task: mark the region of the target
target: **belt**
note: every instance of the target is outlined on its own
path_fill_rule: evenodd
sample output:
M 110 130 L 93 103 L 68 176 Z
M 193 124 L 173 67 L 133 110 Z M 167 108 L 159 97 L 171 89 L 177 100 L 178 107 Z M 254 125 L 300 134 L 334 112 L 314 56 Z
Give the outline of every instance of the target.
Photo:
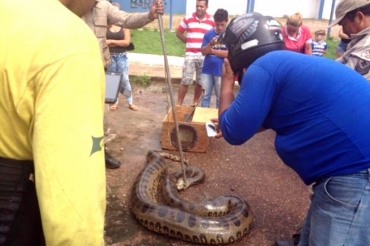
M 31 176 L 34 172 L 34 168 L 33 161 L 16 160 L 2 157 L 0 157 L 0 246 L 5 245 L 43 245 L 43 238 L 40 213 L 36 193 L 35 185 Z

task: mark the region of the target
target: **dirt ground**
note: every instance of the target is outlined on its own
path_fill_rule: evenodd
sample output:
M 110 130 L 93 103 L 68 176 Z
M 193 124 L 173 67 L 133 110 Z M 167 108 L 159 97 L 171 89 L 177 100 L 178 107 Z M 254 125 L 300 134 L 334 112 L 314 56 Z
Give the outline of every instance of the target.
M 190 164 L 205 169 L 206 179 L 204 183 L 188 189 L 182 194 L 183 198 L 195 202 L 200 202 L 220 195 L 231 194 L 239 196 L 248 202 L 254 213 L 254 220 L 250 233 L 240 241 L 232 244 L 236 246 L 255 245 L 262 246 L 273 245 L 274 241 L 283 238 L 289 238 L 301 226 L 308 204 L 308 190 L 296 174 L 282 163 L 274 150 L 274 131 L 267 131 L 256 135 L 248 142 L 240 146 L 232 146 L 222 139 L 210 139 L 207 153 L 198 153 L 184 152 L 184 158 L 189 160 Z M 107 245 L 138 246 L 150 245 L 157 246 L 167 245 L 176 246 L 192 244 L 151 232 L 138 224 L 129 211 L 129 197 L 134 181 L 146 163 L 145 156 L 149 150 L 161 150 L 162 121 L 167 113 L 170 102 L 166 84 L 157 82 L 146 88 L 135 87 L 133 92 L 134 102 L 141 110 L 135 112 L 127 108 L 127 104 L 122 96 L 117 111 L 105 112 L 111 134 L 116 134 L 116 138 L 107 143 L 108 152 L 122 162 L 121 168 L 113 170 L 107 169 L 107 203 L 105 235 Z M 166 160 L 171 170 L 180 170 L 180 164 Z M 189 88 L 184 105 L 189 105 L 192 98 L 193 89 Z M 173 94 L 177 97 L 177 85 L 173 85 Z M 179 155 L 178 151 L 170 151 L 162 150 L 168 153 Z M 215 99 L 213 96 L 211 104 L 214 108 Z
M 239 196 L 246 200 L 252 208 L 254 215 L 254 219 L 251 230 L 242 240 L 232 244 L 234 246 L 268 246 L 273 245 L 275 241 L 284 238 L 289 238 L 300 228 L 309 204 L 308 189 L 294 172 L 282 163 L 275 151 L 274 144 L 275 133 L 269 130 L 258 134 L 241 146 L 232 146 L 222 139 L 210 139 L 207 153 L 198 153 L 184 152 L 184 158 L 189 160 L 190 164 L 205 169 L 206 179 L 204 183 L 190 188 L 180 194 L 184 199 L 195 202 L 201 202 L 220 195 L 231 194 Z M 129 210 L 130 202 L 129 198 L 134 181 L 146 164 L 145 157 L 149 150 L 161 150 L 162 121 L 166 115 L 170 106 L 168 87 L 164 81 L 152 81 L 151 86 L 145 88 L 134 86 L 133 91 L 134 102 L 140 109 L 136 112 L 129 109 L 124 97 L 120 96 L 119 108 L 115 111 L 106 111 L 106 118 L 110 134 L 114 134 L 115 138 L 106 144 L 109 153 L 122 162 L 121 168 L 113 170 L 107 169 L 107 204 L 105 233 L 106 245 L 131 246 L 175 246 L 194 245 L 189 243 L 151 232 L 140 225 L 131 214 Z M 304 20 L 304 24 L 308 25 L 313 30 L 327 28 L 327 21 Z M 190 105 L 194 90 L 190 87 L 183 105 Z M 180 164 L 167 160 L 170 170 L 180 170 Z M 175 102 L 177 99 L 177 83 L 173 83 L 172 89 Z M 335 39 L 338 30 L 336 26 L 331 30 Z M 164 27 L 168 22 L 168 17 L 164 16 Z M 181 17 L 172 24 L 177 27 Z M 163 151 L 177 155 L 177 151 Z M 152 27 L 158 27 L 158 23 L 153 22 Z M 211 106 L 214 107 L 215 100 L 213 96 Z M 130 65 L 130 70 L 135 68 Z M 279 21 L 285 22 L 285 18 Z

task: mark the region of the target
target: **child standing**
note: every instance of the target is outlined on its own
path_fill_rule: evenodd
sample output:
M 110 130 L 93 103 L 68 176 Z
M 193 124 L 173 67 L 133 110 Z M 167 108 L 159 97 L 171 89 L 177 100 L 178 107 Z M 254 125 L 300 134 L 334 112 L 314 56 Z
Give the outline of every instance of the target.
M 326 53 L 327 49 L 327 43 L 323 40 L 325 35 L 325 30 L 317 30 L 315 33 L 315 39 L 312 43 L 312 55 L 315 56 L 319 56 L 321 57 Z

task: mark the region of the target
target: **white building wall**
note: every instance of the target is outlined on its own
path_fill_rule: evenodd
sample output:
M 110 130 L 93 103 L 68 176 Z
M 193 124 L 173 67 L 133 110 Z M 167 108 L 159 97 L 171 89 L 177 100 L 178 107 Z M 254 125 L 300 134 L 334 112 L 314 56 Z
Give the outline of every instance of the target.
M 255 0 L 254 11 L 259 12 L 265 15 L 269 15 L 277 17 L 289 16 L 297 12 L 300 12 L 303 18 L 318 18 L 320 0 L 279 0 L 281 1 L 275 0 Z
M 300 12 L 304 18 L 310 18 L 317 19 L 319 14 L 320 0 L 255 0 L 254 11 L 266 15 L 270 15 L 276 17 L 282 17 L 285 15 L 291 15 L 297 12 Z M 247 7 L 247 0 L 209 0 L 209 4 L 208 13 L 212 15 L 218 8 L 222 8 L 226 9 L 229 13 L 229 15 L 238 15 L 246 13 Z M 325 0 L 322 16 L 323 19 L 329 19 L 331 10 L 332 0 Z M 195 12 L 196 0 L 187 0 L 186 13 L 189 14 Z M 183 1 L 181 0 L 172 0 L 175 1 Z M 336 4 L 340 1 L 336 0 Z M 332 16 L 335 18 L 335 15 Z
M 209 0 L 207 12 L 211 15 L 213 15 L 218 8 L 222 8 L 227 10 L 229 13 L 229 15 L 240 15 L 244 13 L 246 13 L 247 7 L 247 0 Z M 196 0 L 187 0 L 186 11 L 187 14 L 191 14 L 191 13 L 195 12 L 196 4 Z M 175 1 L 183 1 L 181 0 L 172 0 Z M 260 0 L 255 0 L 258 1 L 262 1 Z

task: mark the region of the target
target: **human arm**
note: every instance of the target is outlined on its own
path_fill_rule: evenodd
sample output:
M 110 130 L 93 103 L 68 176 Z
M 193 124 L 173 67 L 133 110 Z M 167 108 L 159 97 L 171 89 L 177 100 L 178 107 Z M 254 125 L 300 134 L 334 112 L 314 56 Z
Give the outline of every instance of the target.
M 104 3 L 105 5 L 107 16 L 107 23 L 112 24 L 126 28 L 132 29 L 141 28 L 155 19 L 158 18 L 158 14 L 163 14 L 164 9 L 163 4 L 161 0 L 156 0 L 151 3 L 150 11 L 145 13 L 128 13 L 124 11 L 119 10 L 107 1 L 103 1 L 103 5 Z
M 275 85 L 271 76 L 268 72 L 258 66 L 250 66 L 243 78 L 243 82 L 236 98 L 235 99 L 232 90 L 233 81 L 232 77 L 233 74 L 229 64 L 228 59 L 225 58 L 221 86 L 221 94 L 219 112 L 219 126 L 223 136 L 228 143 L 238 145 L 244 143 L 256 133 L 265 130 L 262 125 L 270 109 L 273 98 Z
M 186 43 L 186 36 L 185 36 L 183 31 L 182 31 L 178 28 L 176 31 L 176 35 L 178 39 L 179 37 L 180 41 L 182 41 L 184 43 Z
M 304 52 L 304 53 L 308 55 L 312 55 L 312 44 L 313 40 L 312 35 L 310 30 L 307 26 L 303 25 L 301 27 L 302 34 L 301 38 L 303 38 L 305 43 Z
M 341 26 L 338 32 L 338 37 L 340 37 L 342 39 L 350 39 L 350 37 L 346 34 L 344 33 L 342 28 Z
M 207 34 L 205 34 L 203 38 L 202 43 L 201 52 L 203 56 L 207 55 L 212 53 L 212 47 L 215 43 L 213 39 L 209 39 Z
M 153 21 L 153 20 L 158 18 L 158 14 L 162 14 L 163 16 L 164 11 L 164 7 L 162 1 L 163 0 L 155 0 L 157 1 L 153 1 L 151 5 L 150 10 L 148 14 L 149 19 Z
M 327 52 L 328 46 L 326 43 L 325 46 L 323 50 L 322 51 L 323 54 L 326 54 Z
M 214 37 L 210 40 L 207 38 L 206 40 L 206 36 L 205 34 L 203 41 L 201 51 L 202 55 L 205 55 L 203 56 L 210 54 L 223 58 L 227 58 L 228 54 L 228 50 L 224 49 L 220 49 L 214 48 L 217 44 L 218 45 L 217 41 L 218 37 Z
M 203 56 L 210 54 L 211 54 L 212 50 L 212 46 L 214 46 L 217 42 L 216 37 L 214 37 L 214 35 L 213 30 L 209 30 L 211 31 L 206 32 L 203 37 L 202 42 L 201 48 L 201 52 Z
M 306 43 L 305 46 L 305 54 L 310 55 L 312 55 L 312 46 L 311 42 L 312 44 L 312 40 L 310 43 Z
M 124 35 L 124 39 L 119 40 L 111 39 L 107 39 L 106 41 L 108 46 L 111 47 L 125 47 L 129 46 L 130 42 L 131 42 L 131 38 L 130 29 L 125 28 L 124 30 L 123 28 Z
M 220 118 L 220 116 L 223 112 L 229 108 L 231 104 L 234 100 L 235 99 L 233 91 L 234 83 L 234 74 L 227 58 L 225 58 L 222 70 L 221 83 L 220 103 L 219 108 L 218 114 Z
M 78 55 L 73 55 L 55 62 L 46 67 L 36 76 L 35 81 L 41 81 L 33 86 L 38 99 L 34 101 L 34 125 L 31 134 L 35 167 L 35 181 L 45 237 L 46 245 L 104 245 L 105 184 L 105 171 L 103 145 L 104 76 L 102 63 L 96 42 L 93 44 L 95 53 L 82 52 Z
M 212 54 L 222 58 L 227 58 L 228 54 L 228 50 L 223 50 L 213 49 L 212 47 Z

